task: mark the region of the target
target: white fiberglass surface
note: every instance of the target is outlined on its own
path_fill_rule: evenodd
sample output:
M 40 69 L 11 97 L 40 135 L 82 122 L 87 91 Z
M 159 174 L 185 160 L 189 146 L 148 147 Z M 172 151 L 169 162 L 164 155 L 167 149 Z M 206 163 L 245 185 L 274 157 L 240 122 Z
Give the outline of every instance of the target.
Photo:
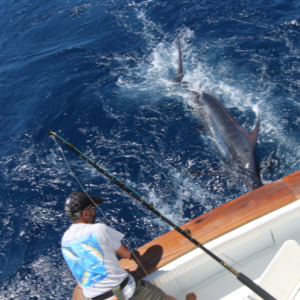
M 213 249 L 214 253 L 227 263 L 253 280 L 259 278 L 263 273 L 280 248 L 286 240 L 294 240 L 300 244 L 300 200 L 254 221 L 231 232 L 207 244 L 208 248 Z M 160 287 L 167 293 L 179 299 L 185 299 L 185 295 L 190 292 L 195 292 L 199 299 L 207 299 L 211 300 L 218 299 L 236 299 L 225 297 L 243 286 L 230 271 L 224 269 L 200 250 L 197 249 L 169 264 L 150 275 L 146 278 Z

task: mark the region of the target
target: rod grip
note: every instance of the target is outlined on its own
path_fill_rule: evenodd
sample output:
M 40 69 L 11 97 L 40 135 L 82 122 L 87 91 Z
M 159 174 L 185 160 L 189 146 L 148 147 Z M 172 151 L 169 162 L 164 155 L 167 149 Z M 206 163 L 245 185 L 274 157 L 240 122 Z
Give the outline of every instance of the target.
M 237 279 L 249 288 L 264 300 L 276 300 L 276 298 L 275 298 L 268 293 L 258 285 L 242 273 L 239 273 L 237 277 Z

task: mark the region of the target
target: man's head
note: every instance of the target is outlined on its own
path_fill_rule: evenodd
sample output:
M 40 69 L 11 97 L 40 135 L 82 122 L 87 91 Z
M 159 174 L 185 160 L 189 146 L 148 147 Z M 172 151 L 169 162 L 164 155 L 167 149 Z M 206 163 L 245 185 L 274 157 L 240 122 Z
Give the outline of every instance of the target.
M 87 193 L 81 191 L 79 192 L 75 192 L 71 194 L 66 198 L 65 205 L 65 211 L 73 223 L 80 223 L 78 222 L 87 223 L 94 223 L 96 215 L 95 210 L 95 205 L 100 205 L 103 201 L 102 197 L 91 196 Z

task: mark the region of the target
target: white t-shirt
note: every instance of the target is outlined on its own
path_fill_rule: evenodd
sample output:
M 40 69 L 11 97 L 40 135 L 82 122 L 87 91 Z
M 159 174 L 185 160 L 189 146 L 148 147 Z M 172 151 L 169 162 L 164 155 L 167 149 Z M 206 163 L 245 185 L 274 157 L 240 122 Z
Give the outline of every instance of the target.
M 62 240 L 62 250 L 63 256 L 77 281 L 83 289 L 83 293 L 86 298 L 92 298 L 103 294 L 119 285 L 128 275 L 128 274 L 119 264 L 115 252 L 121 245 L 121 240 L 125 235 L 103 224 L 92 224 L 78 223 L 71 226 L 64 234 Z M 129 281 L 126 286 L 122 291 L 126 300 L 133 296 L 135 288 L 135 282 L 132 276 L 129 275 Z

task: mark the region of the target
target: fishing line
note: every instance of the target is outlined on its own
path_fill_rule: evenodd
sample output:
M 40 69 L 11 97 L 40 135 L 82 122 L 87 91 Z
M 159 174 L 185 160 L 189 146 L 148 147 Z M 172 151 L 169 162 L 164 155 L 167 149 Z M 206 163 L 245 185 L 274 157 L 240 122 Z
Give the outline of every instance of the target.
M 105 169 L 106 168 L 101 167 L 94 161 L 81 152 L 73 145 L 68 142 L 62 138 L 52 131 L 48 130 L 48 134 L 53 136 L 58 139 L 69 148 L 78 155 L 117 185 L 147 208 L 186 238 L 196 246 L 202 250 L 234 275 L 235 275 L 238 280 L 249 288 L 254 292 L 265 300 L 274 300 L 276 299 L 245 275 L 239 272 L 230 266 L 222 260 L 212 252 L 205 247 L 197 240 L 192 237 L 190 232 L 188 229 L 184 229 L 176 225 L 157 210 L 152 203 L 148 202 L 145 198 L 140 195 L 133 189 L 125 183 Z
M 62 149 L 56 140 L 54 136 L 51 136 L 54 140 L 60 151 L 61 151 L 63 158 L 71 173 L 81 188 L 82 190 L 94 204 L 95 206 L 100 212 L 106 221 L 106 223 L 110 223 L 108 219 L 103 212 L 99 206 L 94 201 L 86 191 L 81 183 L 77 177 L 72 170 L 64 154 Z

